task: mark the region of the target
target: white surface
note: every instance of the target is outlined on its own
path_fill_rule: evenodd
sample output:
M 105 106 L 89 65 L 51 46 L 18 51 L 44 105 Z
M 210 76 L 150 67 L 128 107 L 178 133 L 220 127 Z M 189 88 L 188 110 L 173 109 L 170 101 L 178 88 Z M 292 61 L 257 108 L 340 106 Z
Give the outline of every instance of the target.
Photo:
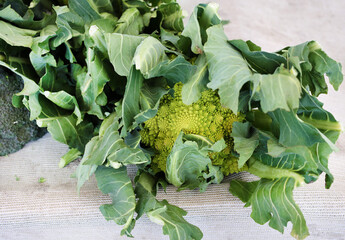
M 7 157 L 0 157 L 0 240 L 36 239 L 49 240 L 71 239 L 75 240 L 104 239 L 126 239 L 119 236 L 120 228 L 114 223 L 105 221 L 98 208 L 101 204 L 110 202 L 109 198 L 101 194 L 93 179 L 84 186 L 79 197 L 76 192 L 76 180 L 70 178 L 76 167 L 76 162 L 63 169 L 58 168 L 59 157 L 67 151 L 67 147 L 56 142 L 47 135 L 36 142 L 30 143 L 22 150 Z M 345 1 L 300 1 L 249 0 L 245 1 L 215 1 L 221 4 L 220 15 L 225 19 L 230 19 L 232 23 L 225 27 L 229 39 L 249 39 L 268 51 L 273 51 L 289 45 L 293 45 L 312 39 L 317 40 L 328 54 L 345 65 Z M 164 198 L 188 211 L 187 220 L 196 225 L 203 231 L 205 240 L 222 239 L 290 239 L 291 224 L 283 235 L 267 226 L 257 225 L 250 217 L 250 208 L 243 208 L 243 203 L 228 193 L 229 183 L 219 185 L 210 186 L 204 195 L 192 190 L 176 193 L 174 188 L 168 188 L 167 195 L 160 191 L 159 198 Z M 337 144 L 340 151 L 331 155 L 329 168 L 335 177 L 335 182 L 330 190 L 324 190 L 323 176 L 316 182 L 297 189 L 294 193 L 294 197 L 305 216 L 311 235 L 308 239 L 345 239 L 345 135 L 342 134 Z M 338 92 L 330 91 L 330 95 L 322 97 L 326 109 L 330 110 L 338 120 L 345 124 L 345 83 Z M 138 221 L 133 233 L 136 239 L 169 239 L 162 234 L 161 228 L 144 217 Z M 180 1 L 184 9 L 191 13 L 192 7 L 200 1 L 193 0 Z M 46 183 L 38 183 L 39 176 L 46 178 Z M 248 178 L 248 175 L 237 175 L 236 177 Z M 16 181 L 15 175 L 21 179 Z

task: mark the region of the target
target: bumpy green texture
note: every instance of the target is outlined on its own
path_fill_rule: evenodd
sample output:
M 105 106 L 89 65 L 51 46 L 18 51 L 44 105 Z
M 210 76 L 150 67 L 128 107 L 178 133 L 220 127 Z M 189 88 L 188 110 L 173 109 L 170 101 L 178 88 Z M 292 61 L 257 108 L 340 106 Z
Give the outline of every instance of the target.
M 42 136 L 45 132 L 45 130 L 38 127 L 35 122 L 29 120 L 29 111 L 24 108 L 15 108 L 12 104 L 12 98 L 13 94 L 19 92 L 23 88 L 23 84 L 21 79 L 4 68 L 0 67 L 0 156 L 3 156 L 12 153 L 21 149 L 26 143 L 30 141 L 38 138 Z
M 179 83 L 174 86 L 174 96 L 167 94 L 162 98 L 157 115 L 145 122 L 141 132 L 142 142 L 146 145 L 152 147 L 156 152 L 152 160 L 152 166 L 155 171 L 165 171 L 166 167 L 166 160 L 173 146 L 176 139 L 181 131 L 187 134 L 195 134 L 203 136 L 215 142 L 224 138 L 227 146 L 221 153 L 210 153 L 210 157 L 212 161 L 213 165 L 221 166 L 221 169 L 224 175 L 246 170 L 246 165 L 242 168 L 238 170 L 238 159 L 232 154 L 233 144 L 233 140 L 230 135 L 232 131 L 232 124 L 236 121 L 243 121 L 244 117 L 240 114 L 236 115 L 229 109 L 221 106 L 220 100 L 216 91 L 208 90 L 202 92 L 200 99 L 191 105 L 187 105 L 183 103 L 181 93 L 183 84 Z

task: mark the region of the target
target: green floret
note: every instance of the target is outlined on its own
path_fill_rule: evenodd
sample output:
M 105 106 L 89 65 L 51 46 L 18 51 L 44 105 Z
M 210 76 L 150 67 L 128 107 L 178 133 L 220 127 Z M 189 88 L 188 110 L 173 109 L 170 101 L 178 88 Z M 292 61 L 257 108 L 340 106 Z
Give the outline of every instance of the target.
M 11 72 L 4 68 L 0 67 L 0 157 L 14 152 L 19 150 L 28 142 L 44 135 L 45 130 L 38 127 L 35 122 L 29 121 L 29 111 L 24 108 L 15 108 L 12 104 L 12 96 L 23 88 L 22 80 L 15 75 Z
M 155 155 L 152 160 L 152 168 L 156 171 L 165 171 L 166 167 L 166 160 L 171 150 L 178 135 L 182 131 L 186 134 L 195 134 L 204 136 L 214 142 L 224 138 L 227 146 L 222 152 L 209 154 L 213 164 L 221 167 L 222 172 L 226 175 L 237 172 L 247 170 L 246 164 L 243 168 L 238 169 L 237 162 L 237 158 L 232 155 L 233 144 L 233 140 L 230 135 L 232 130 L 232 124 L 236 121 L 243 121 L 244 117 L 240 114 L 236 115 L 229 109 L 222 107 L 220 101 L 219 97 L 216 91 L 208 90 L 202 92 L 200 99 L 191 105 L 187 105 L 183 103 L 181 93 L 183 84 L 179 83 L 174 86 L 174 97 L 168 94 L 162 98 L 157 115 L 145 122 L 141 132 L 142 142 L 155 150 Z

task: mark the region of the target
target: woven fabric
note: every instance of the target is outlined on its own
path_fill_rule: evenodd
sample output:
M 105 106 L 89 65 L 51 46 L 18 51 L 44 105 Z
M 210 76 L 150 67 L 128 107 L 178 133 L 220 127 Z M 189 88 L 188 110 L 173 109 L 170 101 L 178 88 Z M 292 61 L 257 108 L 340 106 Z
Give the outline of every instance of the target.
M 75 170 L 78 163 L 72 163 L 64 169 L 58 169 L 59 158 L 67 152 L 67 147 L 55 141 L 48 134 L 40 140 L 30 143 L 22 150 L 14 154 L 0 158 L 0 240 L 29 240 L 33 239 L 52 240 L 127 239 L 119 236 L 121 227 L 112 222 L 105 221 L 98 208 L 101 204 L 109 203 L 110 199 L 98 190 L 94 178 L 87 182 L 78 197 L 76 190 L 76 180 L 69 177 Z M 288 45 L 293 45 L 312 39 L 319 41 L 327 53 L 345 66 L 345 30 L 343 26 L 345 19 L 343 12 L 345 1 L 306 1 L 302 3 L 296 0 L 284 1 L 265 0 L 255 1 L 218 1 L 221 5 L 220 14 L 223 19 L 230 19 L 232 23 L 225 27 L 229 38 L 251 39 L 265 50 L 273 51 Z M 175 187 L 168 187 L 167 192 L 158 192 L 158 198 L 168 200 L 171 204 L 175 204 L 188 211 L 187 220 L 196 225 L 203 231 L 205 240 L 222 239 L 290 239 L 291 224 L 289 224 L 283 235 L 266 225 L 260 226 L 250 218 L 251 208 L 243 208 L 243 203 L 228 192 L 229 185 L 228 178 L 224 183 L 210 186 L 206 192 L 201 194 L 197 191 L 188 191 L 176 192 Z M 310 239 L 345 239 L 345 134 L 342 134 L 337 144 L 339 151 L 332 154 L 329 161 L 330 169 L 336 179 L 330 190 L 324 190 L 324 175 L 316 182 L 294 190 L 294 197 L 305 216 L 311 234 Z M 330 89 L 330 95 L 321 97 L 326 109 L 333 113 L 338 120 L 345 124 L 345 83 L 337 93 Z M 133 233 L 136 239 L 160 240 L 169 238 L 162 234 L 161 227 L 151 222 L 144 216 L 137 223 Z M 192 7 L 201 1 L 180 1 L 184 9 L 191 13 Z M 230 178 L 253 179 L 249 174 L 237 174 Z M 134 176 L 136 168 L 129 168 L 129 175 Z M 47 181 L 43 183 L 37 182 L 40 177 L 44 177 Z

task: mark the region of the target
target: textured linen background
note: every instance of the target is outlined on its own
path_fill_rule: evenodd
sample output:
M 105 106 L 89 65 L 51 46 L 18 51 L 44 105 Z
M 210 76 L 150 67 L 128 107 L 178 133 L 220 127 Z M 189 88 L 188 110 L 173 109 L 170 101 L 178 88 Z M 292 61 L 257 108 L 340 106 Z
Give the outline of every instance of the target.
M 76 180 L 70 178 L 78 163 L 73 163 L 63 169 L 58 168 L 59 157 L 67 151 L 67 147 L 55 141 L 48 134 L 40 140 L 30 143 L 22 150 L 9 156 L 0 158 L 0 240 L 29 240 L 34 239 L 51 240 L 128 239 L 119 235 L 121 228 L 112 222 L 106 222 L 97 208 L 102 204 L 110 202 L 109 198 L 101 194 L 97 188 L 94 178 L 86 184 L 78 197 L 76 190 Z M 229 39 L 250 39 L 267 51 L 274 51 L 288 45 L 295 45 L 314 38 L 319 42 L 327 53 L 345 66 L 345 1 L 340 0 L 326 1 L 317 0 L 303 1 L 292 0 L 286 1 L 267 0 L 237 1 L 217 1 L 220 5 L 220 14 L 223 19 L 230 19 L 231 23 L 225 27 Z M 177 193 L 173 187 L 168 188 L 167 193 L 159 192 L 158 197 L 177 205 L 188 211 L 187 220 L 196 225 L 203 231 L 205 240 L 222 239 L 290 239 L 291 223 L 283 235 L 269 227 L 256 224 L 250 217 L 251 208 L 243 208 L 243 203 L 228 193 L 229 183 L 226 182 L 220 185 L 211 185 L 203 195 L 196 191 L 185 191 Z M 345 239 L 345 134 L 342 134 L 337 145 L 340 150 L 330 156 L 330 169 L 336 178 L 331 190 L 324 190 L 324 175 L 316 182 L 295 190 L 294 197 L 305 216 L 311 235 L 308 239 Z M 332 112 L 338 120 L 345 124 L 345 83 L 338 92 L 330 91 L 330 95 L 321 97 L 326 109 Z M 169 239 L 162 234 L 161 227 L 143 217 L 137 223 L 133 233 L 136 239 Z M 193 8 L 200 0 L 179 1 L 184 9 L 190 14 Z M 233 178 L 251 179 L 252 177 L 246 174 L 232 176 Z M 37 183 L 40 177 L 46 178 L 46 183 Z M 135 169 L 130 169 L 131 176 L 135 175 Z M 15 176 L 20 177 L 17 182 Z

